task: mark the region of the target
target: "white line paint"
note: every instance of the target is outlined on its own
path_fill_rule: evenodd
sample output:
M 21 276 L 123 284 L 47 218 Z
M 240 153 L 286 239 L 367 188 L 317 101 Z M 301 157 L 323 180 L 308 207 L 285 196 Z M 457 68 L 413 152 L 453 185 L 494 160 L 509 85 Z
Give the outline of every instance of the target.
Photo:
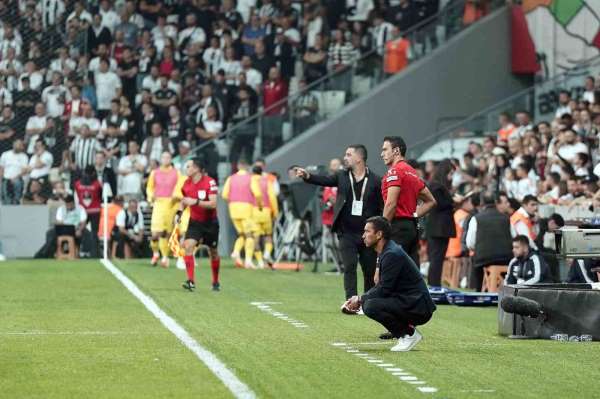
M 287 322 L 297 328 L 310 328 L 307 324 L 299 320 L 294 319 L 290 317 L 284 313 L 276 311 L 271 307 L 271 304 L 281 304 L 281 302 L 250 302 L 251 305 L 256 307 L 260 310 L 271 315 L 276 318 Z M 335 345 L 338 346 L 345 346 L 345 343 L 339 343 L 342 345 Z
M 426 384 L 426 382 L 421 380 L 417 377 L 408 372 L 405 371 L 401 368 L 396 367 L 391 363 L 384 363 L 384 361 L 376 358 L 367 353 L 359 352 L 361 351 L 357 349 L 352 345 L 365 345 L 374 344 L 379 345 L 379 342 L 361 343 L 354 343 L 356 344 L 341 342 L 335 342 L 330 345 L 341 349 L 378 367 L 384 369 L 399 380 L 405 383 L 410 384 L 415 386 L 420 393 L 434 393 L 438 391 L 437 388 L 429 386 L 421 386 Z M 467 391 L 471 393 L 475 391 Z
M 79 335 L 86 336 L 103 336 L 126 335 L 154 335 L 167 334 L 165 333 L 128 332 L 112 331 L 25 331 L 21 332 L 0 332 L 0 336 L 42 336 L 55 335 L 60 336 L 64 335 L 69 336 L 75 336 Z
M 101 262 L 107 270 L 129 290 L 131 294 L 137 298 L 146 308 L 150 312 L 190 350 L 216 375 L 232 393 L 237 398 L 256 398 L 256 394 L 245 384 L 212 353 L 199 344 L 185 329 L 159 307 L 153 299 L 141 291 L 138 286 L 107 259 L 103 259 Z

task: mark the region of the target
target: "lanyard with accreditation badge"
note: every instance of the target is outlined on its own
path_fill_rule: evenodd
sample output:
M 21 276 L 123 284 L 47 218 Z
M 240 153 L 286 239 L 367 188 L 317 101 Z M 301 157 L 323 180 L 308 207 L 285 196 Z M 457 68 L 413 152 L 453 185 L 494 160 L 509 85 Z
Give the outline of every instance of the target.
M 352 173 L 350 170 L 349 176 L 351 184 L 351 189 L 353 197 L 352 207 L 351 214 L 353 216 L 362 216 L 363 212 L 363 201 L 366 188 L 368 181 L 368 168 L 365 172 L 365 175 L 361 192 L 360 199 L 358 200 L 356 199 L 356 195 L 354 187 L 354 178 Z

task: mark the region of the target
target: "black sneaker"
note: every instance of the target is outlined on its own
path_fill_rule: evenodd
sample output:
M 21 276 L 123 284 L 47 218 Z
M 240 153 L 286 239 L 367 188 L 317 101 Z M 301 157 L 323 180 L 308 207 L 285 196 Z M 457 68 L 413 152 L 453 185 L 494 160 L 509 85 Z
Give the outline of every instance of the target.
M 394 339 L 394 337 L 391 332 L 387 332 L 380 334 L 379 339 L 384 340 L 389 340 Z
M 212 286 L 212 290 L 215 291 L 220 291 L 220 283 L 216 282 L 218 283 L 213 283 Z
M 195 289 L 195 285 L 193 281 L 189 280 L 188 280 L 182 284 L 182 286 L 183 288 L 188 290 L 191 292 Z

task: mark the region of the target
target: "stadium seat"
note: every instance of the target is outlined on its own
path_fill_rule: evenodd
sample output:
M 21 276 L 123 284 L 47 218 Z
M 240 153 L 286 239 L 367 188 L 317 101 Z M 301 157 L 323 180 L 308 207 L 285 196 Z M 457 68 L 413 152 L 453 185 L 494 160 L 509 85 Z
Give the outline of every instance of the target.
M 504 278 L 507 272 L 507 266 L 501 265 L 491 265 L 484 268 L 484 273 L 482 287 L 481 291 L 484 292 L 499 292 L 499 291 L 503 284 Z
M 461 257 L 451 257 L 445 259 L 443 266 L 442 277 L 442 285 L 446 285 L 451 288 L 459 288 L 460 280 L 463 275 L 465 275 L 469 260 L 469 258 Z
M 73 260 L 76 258 L 77 248 L 74 238 L 72 236 L 62 235 L 57 238 L 57 249 L 55 257 L 60 260 Z M 63 251 L 62 247 L 65 243 L 67 246 L 67 252 Z
M 331 115 L 335 113 L 342 108 L 345 104 L 346 94 L 344 91 L 336 90 L 332 90 L 330 91 L 326 91 L 322 93 L 323 97 L 322 96 L 323 101 L 324 111 L 325 116 Z

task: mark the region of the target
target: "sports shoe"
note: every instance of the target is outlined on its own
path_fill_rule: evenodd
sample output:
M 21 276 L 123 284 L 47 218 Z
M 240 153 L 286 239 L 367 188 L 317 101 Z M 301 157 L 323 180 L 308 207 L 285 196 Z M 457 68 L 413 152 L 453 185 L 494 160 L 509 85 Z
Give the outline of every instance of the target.
M 252 261 L 246 261 L 243 266 L 244 268 L 249 269 L 255 269 L 257 268 Z
M 258 261 L 257 266 L 260 269 L 264 269 L 265 267 L 265 262 L 261 260 L 262 261 Z
M 160 263 L 161 267 L 166 268 L 170 267 L 169 266 L 169 258 L 167 257 L 163 257 Z
M 422 335 L 415 329 L 412 335 L 406 335 L 398 339 L 398 343 L 393 347 L 392 346 L 391 351 L 398 352 L 405 352 L 409 351 L 415 347 L 422 339 Z
M 394 339 L 394 337 L 391 332 L 386 332 L 379 335 L 379 339 L 384 340 L 389 340 Z
M 182 286 L 183 288 L 188 290 L 192 293 L 195 288 L 195 285 L 193 281 L 189 280 L 188 280 L 182 284 Z
M 215 291 L 220 291 L 220 283 L 216 282 L 218 283 L 213 283 L 212 286 L 212 290 Z
M 154 253 L 151 260 L 151 265 L 153 266 L 157 266 L 158 262 L 159 262 L 160 256 L 158 253 Z
M 232 252 L 231 257 L 234 262 L 236 268 L 244 268 L 244 265 L 239 254 L 233 253 Z
M 178 259 L 177 257 L 176 265 L 177 269 L 184 270 L 185 270 L 185 262 L 183 258 L 184 257 L 179 257 Z

